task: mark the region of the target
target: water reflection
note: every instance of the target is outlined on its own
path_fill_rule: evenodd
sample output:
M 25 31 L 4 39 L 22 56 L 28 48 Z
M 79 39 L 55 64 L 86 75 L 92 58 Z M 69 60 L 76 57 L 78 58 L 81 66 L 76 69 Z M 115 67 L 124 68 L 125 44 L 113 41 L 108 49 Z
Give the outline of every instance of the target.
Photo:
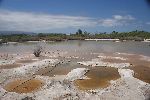
M 60 50 L 70 52 L 80 52 L 81 54 L 87 52 L 87 53 L 94 52 L 98 53 L 105 52 L 119 52 L 134 53 L 146 55 L 149 55 L 150 57 L 150 52 L 149 54 L 150 48 L 149 43 L 139 42 L 130 41 L 124 42 L 117 42 L 119 43 L 108 41 L 87 41 L 74 40 L 70 41 L 54 42 L 41 43 L 39 44 L 45 46 L 47 50 Z M 14 44 L 4 45 L 0 45 L 0 52 L 18 53 L 29 52 L 33 51 L 33 50 L 35 46 L 36 45 L 40 43 L 24 42 L 26 43 L 20 43 L 13 45 Z

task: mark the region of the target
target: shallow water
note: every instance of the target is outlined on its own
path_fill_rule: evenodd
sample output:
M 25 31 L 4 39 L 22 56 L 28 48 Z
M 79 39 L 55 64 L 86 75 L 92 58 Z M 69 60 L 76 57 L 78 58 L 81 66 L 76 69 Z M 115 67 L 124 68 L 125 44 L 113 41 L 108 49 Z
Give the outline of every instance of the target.
M 12 81 L 5 85 L 4 88 L 6 90 L 10 92 L 23 93 L 29 93 L 34 91 L 38 89 L 42 86 L 43 86 L 44 83 L 42 81 L 35 79 L 33 79 L 27 82 L 25 81 L 27 80 L 18 80 Z M 25 82 L 27 83 L 24 83 Z M 23 85 L 20 85 L 21 84 Z
M 150 43 L 142 42 L 129 41 L 125 42 L 121 42 L 103 41 L 87 41 L 74 40 L 70 41 L 55 42 L 49 43 L 37 43 L 40 44 L 45 48 L 43 49 L 52 50 L 58 50 L 67 51 L 71 53 L 72 54 L 83 54 L 93 52 L 99 53 L 104 52 L 110 53 L 115 52 L 120 52 L 133 53 L 147 55 L 147 56 L 150 55 L 149 50 L 150 52 L 150 47 L 149 45 Z M 33 52 L 34 47 L 38 44 L 36 43 L 20 43 L 13 45 L 14 44 L 4 45 L 0 45 L 0 52 L 7 53 L 20 53 L 29 52 Z
M 78 87 L 79 85 L 79 89 L 84 90 L 94 89 L 98 88 L 102 88 L 107 87 L 110 83 L 111 80 L 115 80 L 119 78 L 120 78 L 120 76 L 117 70 L 117 69 L 109 67 L 94 67 L 89 69 L 91 70 L 85 75 L 87 76 L 89 76 L 87 77 L 91 79 L 81 80 L 76 80 L 75 83 Z
M 39 70 L 41 71 L 36 72 L 37 75 L 41 75 L 41 74 L 45 73 L 43 76 L 48 76 L 52 77 L 56 75 L 66 75 L 72 70 L 76 68 L 86 68 L 87 66 L 82 65 L 78 64 L 74 61 L 73 61 L 59 65 L 52 71 L 48 73 L 47 72 L 51 70 L 53 68 L 46 68 Z
M 40 74 L 47 73 L 42 76 L 48 76 L 52 77 L 56 75 L 66 75 L 72 70 L 76 68 L 88 68 L 91 70 L 85 75 L 91 79 L 83 80 L 76 80 L 75 82 L 76 86 L 79 86 L 79 89 L 84 90 L 92 89 L 101 88 L 107 87 L 109 85 L 109 81 L 111 80 L 115 80 L 119 78 L 120 78 L 120 76 L 116 68 L 106 67 L 95 67 L 91 68 L 91 67 L 78 64 L 74 61 L 64 64 L 62 64 L 55 68 L 52 72 L 48 73 L 45 72 L 47 72 L 52 69 L 50 68 L 43 69 L 39 71 L 35 74 L 40 75 L 42 75 Z
M 75 84 L 79 86 L 79 89 L 87 90 L 90 89 L 101 88 L 106 87 L 109 85 L 109 81 L 112 80 L 118 79 L 120 77 L 117 71 L 117 69 L 113 68 L 105 68 L 99 67 L 93 68 L 77 64 L 77 62 L 84 61 L 90 61 L 93 59 L 98 58 L 96 57 L 100 54 L 97 53 L 102 53 L 107 56 L 117 56 L 127 58 L 129 58 L 125 61 L 124 61 L 116 59 L 104 59 L 103 61 L 114 63 L 119 63 L 128 62 L 134 65 L 134 66 L 129 69 L 131 69 L 135 71 L 135 77 L 146 82 L 150 83 L 150 74 L 149 76 L 150 70 L 150 62 L 140 60 L 141 56 L 138 55 L 143 55 L 150 56 L 150 52 L 149 54 L 150 48 L 149 43 L 139 42 L 129 41 L 125 42 L 121 42 L 103 41 L 80 41 L 74 40 L 72 41 L 53 42 L 51 43 L 40 43 L 44 48 L 45 51 L 57 51 L 57 50 L 66 52 L 68 53 L 64 56 L 66 57 L 73 56 L 78 56 L 79 58 L 62 58 L 57 57 L 55 58 L 62 59 L 66 59 L 71 61 L 71 62 L 59 65 L 59 66 L 55 68 L 52 72 L 48 73 L 47 72 L 52 69 L 50 68 L 44 68 L 37 72 L 35 73 L 38 75 L 51 76 L 51 77 L 55 75 L 65 75 L 71 71 L 72 69 L 86 67 L 86 68 L 90 68 L 90 73 L 89 71 L 86 75 L 92 79 L 86 80 L 79 80 L 75 81 Z M 6 53 L 4 54 L 11 53 L 16 53 L 23 54 L 27 52 L 32 53 L 35 46 L 39 44 L 35 43 L 20 43 L 13 45 L 14 44 L 6 45 L 0 45 L 0 52 L 1 54 Z M 115 54 L 113 53 L 118 52 L 135 54 L 137 55 L 128 55 L 124 54 L 124 55 L 119 54 Z M 21 61 L 21 63 L 31 63 L 29 59 L 25 61 Z M 47 73 L 45 74 L 42 73 Z
M 114 63 L 128 63 L 132 64 L 132 66 L 128 68 L 134 71 L 134 77 L 135 77 L 145 82 L 150 83 L 150 74 L 149 76 L 150 72 L 150 61 L 141 60 L 141 56 L 139 55 L 115 55 L 118 56 L 123 57 L 127 59 L 128 60 L 123 60 L 109 59 L 104 59 L 103 61 Z M 114 56 L 114 54 L 110 55 L 108 56 Z
M 150 67 L 145 66 L 141 65 L 139 65 L 137 66 L 131 67 L 130 69 L 134 70 L 135 73 L 134 76 L 135 77 L 139 79 L 148 83 L 150 83 Z

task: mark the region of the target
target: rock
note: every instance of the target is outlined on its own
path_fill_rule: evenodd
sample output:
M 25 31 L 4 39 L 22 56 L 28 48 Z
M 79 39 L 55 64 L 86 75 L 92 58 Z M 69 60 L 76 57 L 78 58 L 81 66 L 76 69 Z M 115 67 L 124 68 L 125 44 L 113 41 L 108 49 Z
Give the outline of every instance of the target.
M 85 78 L 85 73 L 87 73 L 89 69 L 85 68 L 77 68 L 75 69 L 74 69 L 66 75 L 66 80 L 73 81 L 77 79 L 85 79 L 86 77 Z
M 127 69 L 118 69 L 119 75 L 120 73 L 121 78 L 133 78 L 134 72 L 133 70 Z

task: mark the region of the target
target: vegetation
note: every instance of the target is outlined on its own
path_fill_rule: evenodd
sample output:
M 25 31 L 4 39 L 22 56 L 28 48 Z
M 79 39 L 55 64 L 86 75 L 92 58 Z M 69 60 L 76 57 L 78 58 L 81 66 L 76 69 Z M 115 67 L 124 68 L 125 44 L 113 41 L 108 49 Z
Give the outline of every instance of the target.
M 54 41 L 71 40 L 81 40 L 90 38 L 94 39 L 95 38 L 102 39 L 100 38 L 109 39 L 111 38 L 112 39 L 129 40 L 134 40 L 139 41 L 150 38 L 150 32 L 143 31 L 139 31 L 135 30 L 137 31 L 125 32 L 118 32 L 114 31 L 110 33 L 102 32 L 104 33 L 90 33 L 86 31 L 82 31 L 80 28 L 76 33 L 72 34 L 56 33 L 40 33 L 35 35 L 23 34 L 16 34 L 6 35 L 2 34 L 0 35 L 0 39 L 2 39 L 1 43 L 12 42 L 18 42 L 35 41 L 45 40 L 48 41 Z
M 36 46 L 36 49 L 35 47 L 33 54 L 36 56 L 34 57 L 39 57 L 42 52 L 43 49 L 42 46 Z

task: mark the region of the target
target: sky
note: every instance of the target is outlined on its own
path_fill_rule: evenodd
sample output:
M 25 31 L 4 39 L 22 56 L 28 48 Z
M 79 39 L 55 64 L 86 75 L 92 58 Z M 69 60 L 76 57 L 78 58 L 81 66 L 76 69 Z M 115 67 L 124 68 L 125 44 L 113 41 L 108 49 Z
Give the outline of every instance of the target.
M 80 29 L 85 30 L 89 32 L 110 32 L 115 31 L 124 32 L 138 30 L 150 31 L 150 6 L 147 1 L 149 0 L 0 0 L 0 31 L 18 31 L 39 32 L 48 32 L 71 33 L 77 31 L 80 27 Z

